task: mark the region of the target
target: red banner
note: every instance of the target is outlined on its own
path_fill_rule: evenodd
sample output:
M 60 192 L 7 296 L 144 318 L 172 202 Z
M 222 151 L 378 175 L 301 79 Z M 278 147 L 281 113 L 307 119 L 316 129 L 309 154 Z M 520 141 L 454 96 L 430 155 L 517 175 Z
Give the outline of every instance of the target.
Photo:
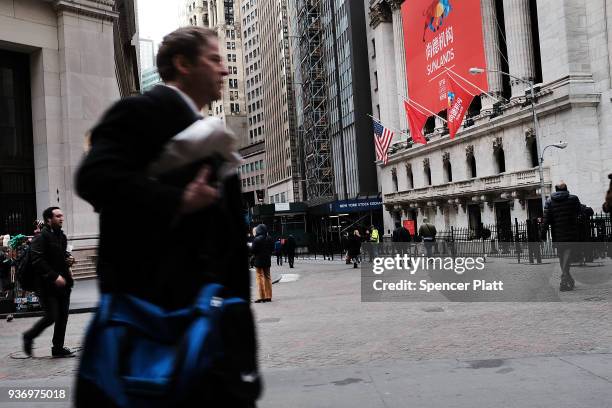
M 486 74 L 471 76 L 468 71 L 472 67 L 486 68 L 486 63 L 484 49 L 480 0 L 409 0 L 402 4 L 402 12 L 408 88 L 408 97 L 433 112 L 439 112 L 447 108 L 447 93 L 445 77 L 448 69 L 465 78 L 484 91 L 488 91 Z M 477 94 L 482 93 L 471 86 L 468 89 L 470 93 Z
M 413 220 L 404 220 L 403 223 L 403 227 L 407 229 L 412 237 L 416 236 L 415 235 L 416 229 L 416 222 Z
M 426 144 L 427 141 L 423 134 L 423 129 L 428 118 L 428 116 L 420 111 L 414 108 L 408 101 L 404 101 L 404 104 L 406 112 L 410 130 L 410 135 L 414 143 Z
M 449 131 L 450 137 L 452 140 L 460 127 L 474 96 L 467 91 L 465 86 L 461 80 L 457 80 L 451 75 L 446 75 L 446 79 L 448 88 L 447 97 L 447 124 Z

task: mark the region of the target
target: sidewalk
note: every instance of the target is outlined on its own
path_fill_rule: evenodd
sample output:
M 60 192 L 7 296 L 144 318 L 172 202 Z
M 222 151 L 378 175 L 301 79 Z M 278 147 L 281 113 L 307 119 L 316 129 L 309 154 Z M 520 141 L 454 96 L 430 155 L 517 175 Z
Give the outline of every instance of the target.
M 268 370 L 263 373 L 266 385 L 265 393 L 259 407 L 264 408 L 298 407 L 336 408 L 347 407 L 390 408 L 394 407 L 443 408 L 501 407 L 508 408 L 544 407 L 559 408 L 600 408 L 612 406 L 612 354 L 579 354 L 574 355 L 462 361 L 458 360 L 394 361 L 337 368 L 289 369 Z
M 479 360 L 458 360 L 452 359 L 417 361 L 397 360 L 339 367 L 300 369 L 271 369 L 263 370 L 265 385 L 264 395 L 257 405 L 261 408 L 309 408 L 313 407 L 322 408 L 403 408 L 407 407 L 430 408 L 463 408 L 486 407 L 523 408 L 529 407 L 572 408 L 602 408 L 612 406 L 612 354 L 577 354 L 571 355 Z M 0 388 L 13 387 L 68 387 L 72 392 L 73 376 L 66 375 L 60 377 L 32 378 L 4 381 L 0 377 Z M 28 407 L 70 407 L 68 402 L 52 403 L 29 403 Z M 23 407 L 23 403 L 0 402 L 0 408 Z

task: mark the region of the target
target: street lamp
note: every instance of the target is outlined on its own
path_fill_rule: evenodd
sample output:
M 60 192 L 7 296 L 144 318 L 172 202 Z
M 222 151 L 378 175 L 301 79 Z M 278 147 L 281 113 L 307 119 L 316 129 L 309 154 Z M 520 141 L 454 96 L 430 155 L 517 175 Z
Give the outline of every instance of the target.
M 538 163 L 538 168 L 540 179 L 540 192 L 542 204 L 542 209 L 544 209 L 546 201 L 545 189 L 542 164 L 543 160 L 543 152 L 541 149 L 541 143 L 539 138 L 538 121 L 535 106 L 535 99 L 534 84 L 532 80 L 526 80 L 500 70 L 491 70 L 483 68 L 471 67 L 468 72 L 473 75 L 480 74 L 487 72 L 493 72 L 502 74 L 514 79 L 524 84 L 529 85 L 531 98 L 532 120 L 533 118 L 534 131 L 536 143 L 536 148 L 539 160 Z M 558 144 L 546 146 L 551 148 L 551 146 L 563 149 L 567 146 L 567 143 L 561 142 Z M 564 147 L 561 147 L 562 143 Z

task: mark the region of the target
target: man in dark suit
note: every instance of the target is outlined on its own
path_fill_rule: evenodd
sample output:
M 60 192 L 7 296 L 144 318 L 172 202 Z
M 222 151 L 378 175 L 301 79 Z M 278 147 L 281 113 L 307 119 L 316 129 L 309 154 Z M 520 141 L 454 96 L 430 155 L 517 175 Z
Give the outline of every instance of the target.
M 67 239 L 62 230 L 64 215 L 59 207 L 49 207 L 42 213 L 45 224 L 39 235 L 33 239 L 30 248 L 32 260 L 32 265 L 41 276 L 37 292 L 45 315 L 34 324 L 35 325 L 23 334 L 23 345 L 24 351 L 28 356 L 32 355 L 33 342 L 47 327 L 54 325 L 52 357 L 68 357 L 73 356 L 72 351 L 64 346 L 65 333 L 69 312 L 70 295 L 73 284 L 73 279 L 69 268 L 75 260 L 67 251 Z
M 544 233 L 550 225 L 553 245 L 556 247 L 560 263 L 562 273 L 560 287 L 560 291 L 570 291 L 574 289 L 575 282 L 570 273 L 571 262 L 573 253 L 576 249 L 579 238 L 579 234 L 580 226 L 579 219 L 582 208 L 580 201 L 577 196 L 570 194 L 566 184 L 562 182 L 555 187 L 555 191 L 545 203 L 543 225 Z
M 148 173 L 151 164 L 159 158 L 169 140 L 202 118 L 199 111 L 220 97 L 224 82 L 228 72 L 218 48 L 218 41 L 214 31 L 198 27 L 184 27 L 167 35 L 160 46 L 157 58 L 158 71 L 165 84 L 159 85 L 142 95 L 123 99 L 110 108 L 91 132 L 91 148 L 76 175 L 77 192 L 100 213 L 100 237 L 97 269 L 101 293 L 123 293 L 132 295 L 170 310 L 190 306 L 204 284 L 214 282 L 223 284 L 229 293 L 250 301 L 250 281 L 245 223 L 242 214 L 240 182 L 237 174 L 222 178 L 217 176 L 219 161 L 212 158 L 189 164 L 170 174 L 153 179 Z M 231 327 L 222 327 L 223 332 L 249 333 L 239 341 L 240 350 L 228 354 L 242 370 L 256 371 L 254 324 L 251 317 L 242 315 L 231 322 Z M 235 392 L 222 382 L 216 388 L 225 406 L 253 407 L 258 391 L 246 396 L 243 388 Z M 78 378 L 77 406 L 85 406 L 105 398 L 90 381 Z M 225 149 L 233 144 L 234 139 L 229 137 L 219 145 Z M 251 389 L 260 389 L 258 380 Z M 243 330 L 234 330 L 239 325 Z

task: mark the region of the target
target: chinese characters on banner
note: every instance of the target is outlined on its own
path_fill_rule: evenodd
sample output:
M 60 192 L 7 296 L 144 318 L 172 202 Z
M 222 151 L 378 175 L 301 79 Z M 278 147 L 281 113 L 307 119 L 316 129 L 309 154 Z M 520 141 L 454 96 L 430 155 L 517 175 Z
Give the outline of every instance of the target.
M 475 96 L 468 92 L 460 79 L 455 79 L 451 74 L 447 74 L 446 77 L 447 101 L 447 124 L 449 131 L 450 137 L 452 140 L 460 127 L 464 117 L 474 97 Z
M 480 5 L 480 0 L 409 0 L 402 4 L 402 12 L 404 35 L 404 44 L 406 52 L 406 66 L 409 98 L 432 112 L 439 112 L 448 108 L 448 96 L 447 69 L 463 77 L 469 76 L 469 68 L 474 67 L 486 68 Z M 486 74 L 470 77 L 470 82 L 486 92 L 488 87 Z M 461 81 L 461 85 L 472 95 L 482 93 L 473 86 Z

